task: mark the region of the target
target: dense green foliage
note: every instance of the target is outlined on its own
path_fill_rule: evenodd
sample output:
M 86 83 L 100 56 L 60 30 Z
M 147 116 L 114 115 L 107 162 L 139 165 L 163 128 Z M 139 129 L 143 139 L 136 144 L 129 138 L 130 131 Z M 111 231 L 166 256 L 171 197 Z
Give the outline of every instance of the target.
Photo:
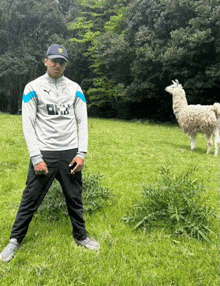
M 146 118 L 161 121 L 170 121 L 174 120 L 172 109 L 171 97 L 164 92 L 164 88 L 169 85 L 170 81 L 177 78 L 186 90 L 189 103 L 211 104 L 219 100 L 220 80 L 220 23 L 219 19 L 220 7 L 220 0 L 138 0 L 48 0 L 44 1 L 28 0 L 1 0 L 0 7 L 0 63 L 2 67 L 0 74 L 0 110 L 9 112 L 16 113 L 21 105 L 21 95 L 25 84 L 30 80 L 43 73 L 42 59 L 47 46 L 55 42 L 65 44 L 70 54 L 70 63 L 65 74 L 80 84 L 85 92 L 89 106 L 89 115 L 93 116 L 127 118 Z

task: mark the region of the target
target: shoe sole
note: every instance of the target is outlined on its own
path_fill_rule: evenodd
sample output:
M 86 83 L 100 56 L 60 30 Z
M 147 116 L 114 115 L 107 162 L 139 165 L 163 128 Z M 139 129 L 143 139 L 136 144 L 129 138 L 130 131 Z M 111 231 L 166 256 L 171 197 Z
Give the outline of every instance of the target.
M 77 245 L 85 248 L 91 250 L 98 250 L 100 247 L 101 246 L 97 247 L 92 247 L 79 243 L 81 242 L 75 241 Z
M 5 258 L 2 258 L 1 254 L 0 256 L 0 261 L 7 263 L 8 262 L 14 258 L 14 254 L 13 254 L 8 257 L 4 259 Z

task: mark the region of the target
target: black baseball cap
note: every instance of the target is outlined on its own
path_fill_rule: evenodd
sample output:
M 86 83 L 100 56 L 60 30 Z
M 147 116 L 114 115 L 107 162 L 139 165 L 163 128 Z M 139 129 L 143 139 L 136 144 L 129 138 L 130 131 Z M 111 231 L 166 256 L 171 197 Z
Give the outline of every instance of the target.
M 48 48 L 47 53 L 46 55 L 48 59 L 62 58 L 63 59 L 66 61 L 68 61 L 68 54 L 66 49 L 62 45 L 54 44 L 52 45 Z

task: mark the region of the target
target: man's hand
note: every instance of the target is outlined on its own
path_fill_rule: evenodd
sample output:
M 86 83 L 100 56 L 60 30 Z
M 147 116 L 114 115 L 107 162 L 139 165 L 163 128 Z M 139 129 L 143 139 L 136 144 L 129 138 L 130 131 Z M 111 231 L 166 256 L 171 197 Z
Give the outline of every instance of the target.
M 49 173 L 46 163 L 43 161 L 38 164 L 34 166 L 35 174 L 38 175 L 47 175 Z
M 75 157 L 71 162 L 69 165 L 69 167 L 73 166 L 75 162 L 75 164 L 76 164 L 74 168 L 71 170 L 71 174 L 75 174 L 73 173 L 78 172 L 82 170 L 83 169 L 84 161 L 84 160 L 78 157 Z

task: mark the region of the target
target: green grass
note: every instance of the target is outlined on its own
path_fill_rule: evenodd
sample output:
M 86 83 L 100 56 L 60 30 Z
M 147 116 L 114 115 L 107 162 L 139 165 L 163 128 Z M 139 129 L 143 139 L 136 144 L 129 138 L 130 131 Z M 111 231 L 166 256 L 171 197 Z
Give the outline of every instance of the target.
M 90 235 L 100 242 L 102 248 L 97 252 L 92 252 L 76 246 L 73 240 L 69 218 L 64 216 L 57 221 L 43 221 L 40 216 L 35 217 L 30 225 L 28 233 L 12 261 L 8 264 L 0 263 L 0 285 L 30 286 L 35 285 L 75 285 L 100 286 L 123 285 L 166 286 L 170 285 L 181 286 L 219 286 L 219 265 L 218 254 L 219 242 L 218 237 L 219 227 L 217 219 L 212 228 L 213 233 L 209 235 L 209 242 L 174 235 L 165 227 L 155 228 L 150 232 L 139 230 L 133 231 L 133 227 L 124 223 L 122 218 L 141 197 L 142 186 L 156 181 L 158 167 L 169 166 L 174 173 L 179 174 L 196 166 L 199 168 L 192 175 L 207 187 L 206 197 L 207 203 L 218 211 L 219 207 L 219 158 L 215 158 L 212 154 L 206 155 L 206 142 L 202 135 L 198 135 L 196 152 L 190 151 L 190 145 L 187 137 L 177 125 L 164 124 L 160 125 L 143 122 L 129 122 L 113 120 L 89 119 L 89 152 L 86 158 L 86 169 L 92 174 L 99 173 L 103 175 L 102 185 L 112 190 L 114 196 L 110 203 L 92 215 L 85 214 L 86 225 Z M 29 158 L 22 133 L 20 116 L 15 116 L 0 114 L 0 145 L 1 149 L 0 164 L 0 244 L 1 250 L 6 246 L 25 184 Z

